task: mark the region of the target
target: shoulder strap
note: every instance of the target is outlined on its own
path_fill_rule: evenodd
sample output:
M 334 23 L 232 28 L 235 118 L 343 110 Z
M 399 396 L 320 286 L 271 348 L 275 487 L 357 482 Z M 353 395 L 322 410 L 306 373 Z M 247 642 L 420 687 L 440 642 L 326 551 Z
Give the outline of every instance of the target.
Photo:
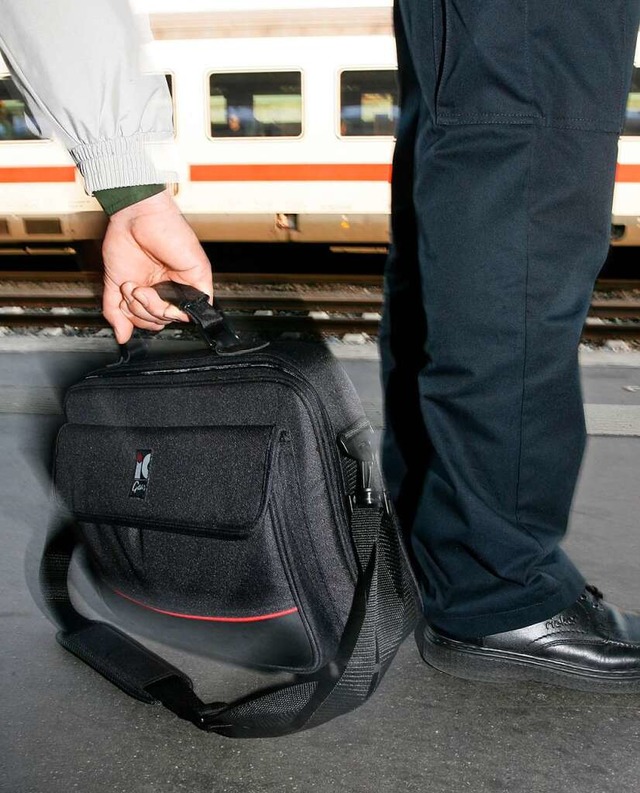
M 203 730 L 237 738 L 282 736 L 322 724 L 361 705 L 373 694 L 401 644 L 414 627 L 419 611 L 417 588 L 403 549 L 396 521 L 386 506 L 355 505 L 352 512 L 351 527 L 359 565 L 359 575 L 352 608 L 336 659 L 313 675 L 299 676 L 293 682 L 258 691 L 230 703 L 204 703 L 194 694 L 192 682 L 188 676 L 112 625 L 87 619 L 76 610 L 70 599 L 67 577 L 73 551 L 79 540 L 72 522 L 62 522 L 50 535 L 43 554 L 40 572 L 41 587 L 53 619 L 61 629 L 57 636 L 58 642 L 129 695 L 148 703 L 158 702 Z

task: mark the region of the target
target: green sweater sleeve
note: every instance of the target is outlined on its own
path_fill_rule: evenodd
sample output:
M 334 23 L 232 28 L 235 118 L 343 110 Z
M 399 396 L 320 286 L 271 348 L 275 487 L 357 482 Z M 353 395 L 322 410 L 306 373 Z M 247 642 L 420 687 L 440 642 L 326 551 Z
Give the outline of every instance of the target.
M 165 184 L 151 184 L 149 185 L 138 185 L 121 187 L 99 190 L 94 191 L 93 195 L 98 201 L 107 215 L 111 216 L 118 211 L 163 191 L 165 188 Z

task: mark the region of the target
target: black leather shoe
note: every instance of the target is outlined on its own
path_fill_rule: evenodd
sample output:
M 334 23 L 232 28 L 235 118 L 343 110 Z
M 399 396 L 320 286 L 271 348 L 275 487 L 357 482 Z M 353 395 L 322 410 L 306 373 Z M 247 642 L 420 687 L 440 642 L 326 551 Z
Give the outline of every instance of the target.
M 548 620 L 522 628 L 475 639 L 459 640 L 447 636 L 423 622 L 416 631 L 416 638 L 422 657 L 430 666 L 454 676 L 476 681 L 496 682 L 517 681 L 534 681 L 582 690 L 615 693 L 640 692 L 640 614 L 622 612 L 603 600 L 603 595 L 594 587 L 589 585 L 574 604 Z

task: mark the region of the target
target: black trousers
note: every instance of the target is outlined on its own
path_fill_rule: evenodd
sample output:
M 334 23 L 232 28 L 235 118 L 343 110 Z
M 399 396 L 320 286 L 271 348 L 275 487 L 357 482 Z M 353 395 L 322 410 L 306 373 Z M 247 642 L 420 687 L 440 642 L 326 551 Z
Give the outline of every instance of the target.
M 561 548 L 586 439 L 577 350 L 595 279 L 607 254 L 618 137 L 622 126 L 640 14 L 640 0 L 397 0 L 395 14 L 401 96 L 401 111 L 394 162 L 392 190 L 392 245 L 385 272 L 385 306 L 380 339 L 386 416 L 382 466 L 404 528 L 410 536 L 429 622 L 455 636 L 468 637 L 508 630 L 545 619 L 575 601 L 585 582 Z

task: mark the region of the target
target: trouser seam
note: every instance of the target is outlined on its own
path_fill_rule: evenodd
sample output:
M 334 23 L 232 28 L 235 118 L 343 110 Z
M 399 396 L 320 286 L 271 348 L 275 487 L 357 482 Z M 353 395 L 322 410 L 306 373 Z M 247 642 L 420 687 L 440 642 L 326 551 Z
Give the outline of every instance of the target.
M 542 550 L 544 549 L 540 540 L 521 523 L 519 511 L 520 490 L 522 477 L 524 434 L 524 419 L 526 398 L 528 337 L 529 305 L 529 286 L 531 253 L 530 245 L 531 209 L 531 186 L 533 163 L 533 154 L 537 141 L 537 134 L 534 130 L 531 139 L 527 170 L 525 212 L 526 210 L 525 257 L 526 256 L 523 310 L 523 352 L 522 381 L 518 451 L 517 476 L 515 492 L 515 521 L 518 528 L 531 536 Z
M 591 118 L 569 117 L 555 117 L 534 116 L 523 114 L 500 114 L 494 113 L 480 114 L 454 113 L 450 112 L 446 113 L 441 112 L 438 116 L 438 123 L 444 128 L 468 126 L 526 126 L 535 129 L 557 129 L 620 135 L 621 128 L 613 129 L 597 125 Z

